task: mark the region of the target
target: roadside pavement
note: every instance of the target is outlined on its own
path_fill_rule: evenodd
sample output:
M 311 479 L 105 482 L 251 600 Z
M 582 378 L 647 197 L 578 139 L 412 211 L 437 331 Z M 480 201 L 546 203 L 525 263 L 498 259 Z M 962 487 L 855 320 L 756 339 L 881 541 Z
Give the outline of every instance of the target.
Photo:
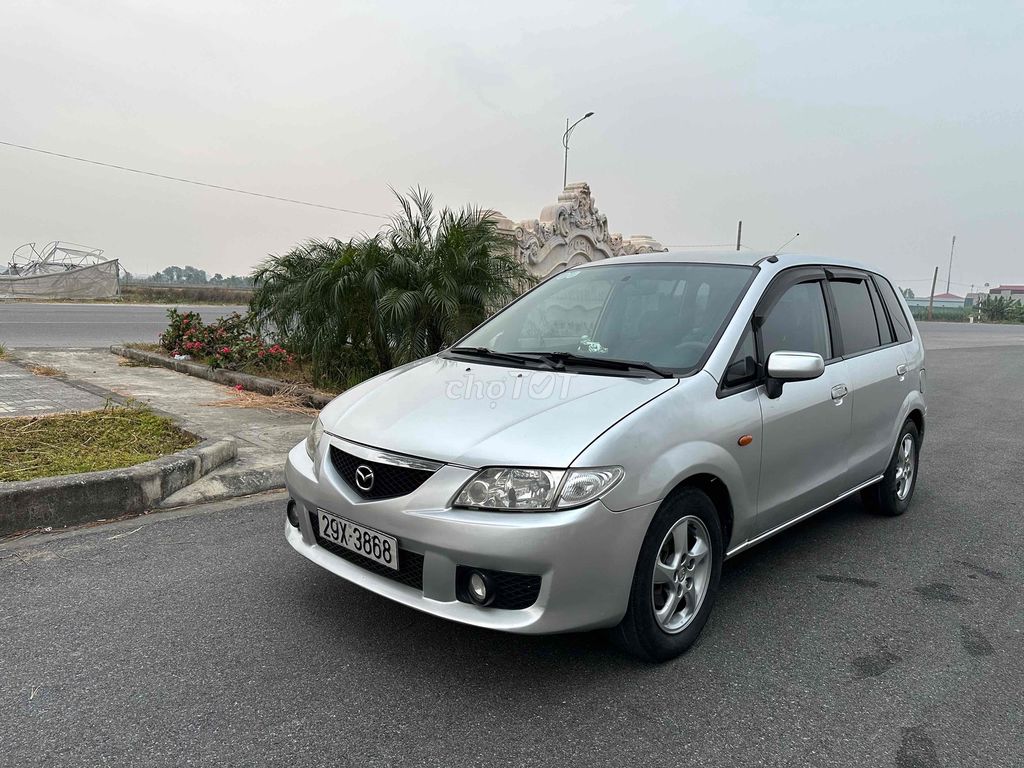
M 238 460 L 216 470 L 200 480 L 167 498 L 161 506 L 172 507 L 237 496 L 283 487 L 283 467 L 287 451 L 304 437 L 313 416 L 278 411 L 213 404 L 233 398 L 233 389 L 161 368 L 121 366 L 122 359 L 105 349 L 20 349 L 16 350 L 18 359 L 59 369 L 72 380 L 84 382 L 132 399 L 177 418 L 185 429 L 206 438 L 234 437 L 238 444 Z
M 0 418 L 9 417 L 36 416 L 73 411 L 95 410 L 105 406 L 105 398 L 68 384 L 56 378 L 35 374 L 9 362 L 0 361 Z

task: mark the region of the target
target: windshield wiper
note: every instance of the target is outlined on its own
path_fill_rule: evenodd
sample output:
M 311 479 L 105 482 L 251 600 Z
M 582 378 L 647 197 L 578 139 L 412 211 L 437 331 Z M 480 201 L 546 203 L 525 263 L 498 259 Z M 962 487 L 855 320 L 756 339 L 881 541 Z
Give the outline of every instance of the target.
M 647 362 L 641 361 L 632 361 L 585 356 L 567 352 L 552 352 L 550 353 L 539 353 L 545 358 L 555 363 L 563 365 L 567 363 L 576 365 L 608 368 L 618 370 L 629 370 L 633 369 L 646 370 L 654 373 L 663 378 L 671 378 L 675 375 L 671 372 L 657 367 Z
M 484 347 L 453 347 L 446 350 L 449 352 L 467 356 L 471 356 L 497 360 L 501 360 L 523 364 L 547 364 L 550 368 L 550 364 L 543 356 L 537 355 L 530 356 L 510 353 L 500 352 Z

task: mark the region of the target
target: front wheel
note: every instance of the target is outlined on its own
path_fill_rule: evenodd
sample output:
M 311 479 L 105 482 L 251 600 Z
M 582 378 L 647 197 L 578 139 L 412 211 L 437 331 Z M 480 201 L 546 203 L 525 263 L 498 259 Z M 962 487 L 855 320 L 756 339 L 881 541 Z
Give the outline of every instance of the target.
M 642 546 L 635 571 L 626 615 L 615 631 L 618 640 L 630 653 L 649 661 L 664 661 L 675 657 L 687 650 L 696 640 L 708 619 L 718 591 L 724 548 L 720 521 L 715 507 L 707 495 L 695 488 L 686 488 L 670 496 L 655 515 Z
M 920 443 L 920 434 L 915 423 L 908 419 L 903 426 L 892 457 L 882 480 L 862 492 L 862 498 L 867 508 L 874 512 L 889 516 L 902 515 L 909 506 L 916 486 Z

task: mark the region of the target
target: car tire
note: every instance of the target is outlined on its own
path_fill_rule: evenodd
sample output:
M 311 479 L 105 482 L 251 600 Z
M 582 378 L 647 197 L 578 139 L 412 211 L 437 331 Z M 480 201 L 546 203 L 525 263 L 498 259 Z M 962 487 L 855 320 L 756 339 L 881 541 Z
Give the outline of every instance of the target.
M 912 500 L 917 481 L 920 443 L 920 433 L 915 423 L 908 419 L 902 427 L 890 461 L 882 480 L 862 492 L 862 498 L 866 507 L 874 513 L 889 516 L 900 516 L 907 510 Z M 910 475 L 907 481 L 908 467 Z M 910 456 L 905 452 L 910 451 Z
M 616 642 L 631 654 L 650 662 L 662 662 L 676 657 L 691 647 L 706 624 L 717 595 L 724 556 L 724 546 L 721 523 L 715 506 L 706 494 L 695 488 L 683 488 L 667 498 L 653 518 L 640 550 L 633 578 L 626 615 L 612 633 Z M 668 606 L 671 599 L 676 599 L 675 607 Z M 685 549 L 678 543 L 685 539 L 687 543 Z M 678 554 L 678 568 L 672 568 Z

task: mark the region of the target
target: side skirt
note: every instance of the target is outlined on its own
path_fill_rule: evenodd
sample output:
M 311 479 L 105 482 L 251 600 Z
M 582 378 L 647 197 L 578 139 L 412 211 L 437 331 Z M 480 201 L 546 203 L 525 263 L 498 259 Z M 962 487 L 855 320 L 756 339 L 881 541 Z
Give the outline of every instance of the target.
M 832 500 L 792 519 L 749 540 L 726 552 L 727 559 L 777 534 L 852 495 L 882 480 L 885 475 L 881 474 L 843 493 Z

